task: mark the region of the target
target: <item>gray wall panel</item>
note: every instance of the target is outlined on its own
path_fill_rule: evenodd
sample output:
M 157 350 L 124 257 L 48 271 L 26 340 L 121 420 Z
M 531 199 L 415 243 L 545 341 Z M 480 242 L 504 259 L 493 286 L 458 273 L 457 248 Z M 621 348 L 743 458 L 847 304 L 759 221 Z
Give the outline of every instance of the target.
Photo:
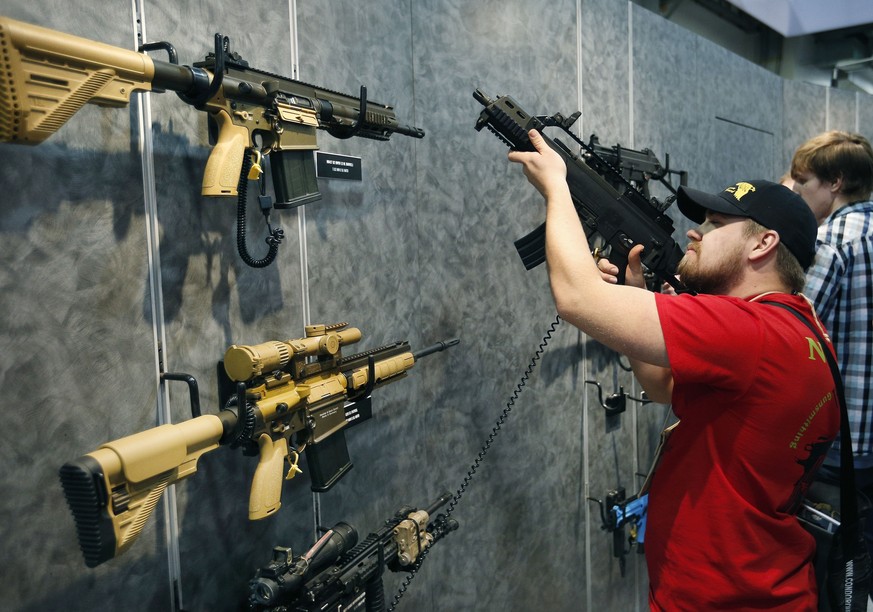
M 578 121 L 579 134 L 587 141 L 592 132 L 596 134 L 603 144 L 621 143 L 626 146 L 631 146 L 630 114 L 629 55 L 631 30 L 628 18 L 628 3 L 611 0 L 596 0 L 583 3 L 580 26 L 581 61 L 579 67 L 582 84 L 582 106 L 578 109 L 567 109 L 564 114 L 580 109 L 583 114 Z
M 141 174 L 130 111 L 88 107 L 37 148 L 0 144 L 0 191 L 4 193 L 0 282 L 2 298 L 0 330 L 0 377 L 7 415 L 2 442 L 4 466 L 0 507 L 0 547 L 7 562 L 0 597 L 8 609 L 98 609 L 111 600 L 117 608 L 164 607 L 170 604 L 160 507 L 126 562 L 88 570 L 82 561 L 72 521 L 57 478 L 60 466 L 105 442 L 155 425 L 155 374 L 148 290 Z M 5 15 L 128 47 L 133 41 L 130 12 L 125 2 L 106 3 L 98 7 L 60 7 L 43 2 L 27 2 L 4 8 Z
M 784 113 L 782 132 L 783 141 L 782 156 L 782 164 L 783 172 L 788 172 L 796 148 L 809 138 L 825 130 L 827 106 L 826 100 L 827 90 L 823 87 L 812 84 L 788 80 L 784 80 L 783 85 Z
M 639 148 L 648 147 L 664 160 L 663 156 L 669 152 L 672 166 L 688 170 L 692 161 L 697 160 L 701 137 L 698 127 L 701 119 L 709 110 L 702 107 L 702 99 L 700 67 L 695 59 L 700 51 L 700 41 L 698 37 L 646 10 L 635 7 L 632 13 L 634 38 L 634 101 L 634 145 Z
M 635 148 L 650 148 L 662 162 L 666 164 L 668 155 L 671 168 L 688 172 L 688 186 L 700 189 L 718 188 L 711 186 L 712 180 L 704 165 L 709 154 L 706 135 L 702 128 L 710 111 L 702 105 L 703 94 L 701 90 L 702 68 L 696 59 L 700 52 L 701 38 L 667 21 L 648 11 L 635 6 L 632 14 L 634 37 L 634 123 L 633 127 Z M 690 224 L 673 206 L 667 213 L 672 219 L 680 245 Z M 664 188 L 655 187 L 652 194 L 662 199 L 670 195 Z M 674 177 L 672 183 L 676 188 L 679 184 L 678 177 Z
M 873 141 L 873 96 L 858 94 L 858 132 L 864 136 L 869 140 Z
M 856 111 L 857 106 L 855 92 L 842 90 L 830 89 L 828 103 L 827 130 L 840 130 L 853 132 L 857 130 L 857 123 L 858 117 Z
M 702 78 L 701 85 L 705 96 L 704 102 L 711 113 L 726 120 L 746 125 L 754 129 L 771 132 L 776 131 L 781 124 L 782 100 L 782 80 L 771 72 L 734 55 L 720 47 L 711 45 L 701 39 L 701 53 L 698 57 Z M 712 70 L 711 66 L 718 66 L 718 71 Z
M 718 170 L 723 178 L 720 189 L 741 180 L 764 179 L 778 182 L 784 171 L 776 168 L 773 161 L 779 154 L 778 136 L 773 133 L 751 129 L 746 126 L 720 120 L 716 118 L 708 125 L 718 146 L 716 152 L 720 162 Z
M 457 491 L 554 317 L 542 268 L 525 273 L 511 242 L 535 227 L 544 218 L 539 198 L 526 183 L 519 169 L 506 162 L 507 148 L 484 129 L 482 135 L 472 129 L 482 107 L 471 97 L 477 87 L 489 96 L 512 95 L 530 114 L 576 111 L 575 2 L 563 2 L 534 7 L 522 2 L 417 2 L 413 21 L 416 56 L 416 108 L 429 133 L 418 157 L 419 221 L 421 248 L 423 329 L 453 328 L 463 341 L 447 371 L 426 370 L 421 381 L 434 406 L 424 405 L 430 474 L 440 485 Z M 580 563 L 581 547 L 556 545 L 581 523 L 578 479 L 581 443 L 579 395 L 567 394 L 566 364 L 549 357 L 554 351 L 571 350 L 578 336 L 564 325 L 556 332 L 540 364 L 524 388 L 454 513 L 462 528 L 428 558 L 438 576 L 434 609 L 546 607 L 557 610 L 569 609 L 584 597 L 584 568 Z M 546 590 L 523 577 L 532 564 L 555 577 Z M 548 32 L 548 45 L 542 45 L 542 32 Z
M 635 129 L 637 146 L 650 146 L 657 154 L 669 152 L 671 167 L 689 172 L 689 185 L 695 188 L 715 191 L 742 177 L 762 176 L 777 179 L 781 160 L 781 152 L 776 140 L 782 132 L 782 82 L 778 77 L 645 10 L 635 10 L 635 38 L 639 52 L 635 58 Z M 691 224 L 674 208 L 670 210 L 676 227 L 683 233 Z
M 709 164 L 708 173 L 714 182 L 713 189 L 720 189 L 736 181 L 751 178 L 778 180 L 783 171 L 780 166 L 781 152 L 774 142 L 782 125 L 782 85 L 778 77 L 718 47 L 701 44 L 697 58 L 701 81 L 702 107 L 707 109 L 706 121 L 702 124 L 703 130 L 704 154 Z M 712 71 L 710 66 L 719 66 L 719 72 Z

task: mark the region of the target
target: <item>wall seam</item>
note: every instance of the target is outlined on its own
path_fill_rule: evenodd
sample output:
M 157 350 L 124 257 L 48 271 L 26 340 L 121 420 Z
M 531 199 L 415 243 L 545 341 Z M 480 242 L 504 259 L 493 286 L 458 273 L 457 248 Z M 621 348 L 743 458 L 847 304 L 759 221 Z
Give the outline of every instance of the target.
M 825 131 L 829 131 L 830 127 L 830 87 L 825 87 Z
M 295 209 L 298 225 L 298 242 L 300 262 L 300 275 L 302 319 L 302 329 L 311 324 L 310 298 L 310 286 L 308 274 L 308 249 L 306 229 L 306 205 L 304 204 Z M 289 39 L 291 50 L 291 80 L 299 80 L 299 39 L 297 23 L 297 5 L 296 0 L 288 0 L 289 32 Z M 313 519 L 313 542 L 318 540 L 322 516 L 320 498 L 320 493 L 311 491 Z
M 591 546 L 591 518 L 590 505 L 587 500 L 590 495 L 589 470 L 589 446 L 588 423 L 589 395 L 587 391 L 583 393 L 582 418 L 582 472 L 583 487 L 582 512 L 584 519 L 585 546 L 584 550 L 585 568 L 585 585 L 586 609 L 592 609 L 592 576 L 591 565 L 592 561 Z M 584 94 L 582 70 L 583 62 L 582 28 L 583 16 L 583 0 L 577 0 L 576 5 L 577 94 L 578 108 L 584 109 Z M 587 346 L 584 335 L 580 331 L 577 335 L 577 343 L 582 342 L 582 380 L 587 380 Z M 581 136 L 583 127 L 581 120 L 575 124 L 577 135 Z
M 142 169 L 144 215 L 146 234 L 150 299 L 154 353 L 156 396 L 156 420 L 158 425 L 168 424 L 172 422 L 168 389 L 162 377 L 167 355 L 165 315 L 163 299 L 159 241 L 160 229 L 158 219 L 156 185 L 154 170 L 154 154 L 151 128 L 152 122 L 149 92 L 143 92 L 138 96 L 136 129 L 138 136 L 137 146 L 140 154 Z M 170 610 L 184 609 L 182 584 L 177 502 L 175 484 L 170 484 L 161 497 L 167 546 Z M 142 0 L 131 0 L 131 9 L 135 48 L 139 50 L 140 44 L 147 42 L 145 11 Z
M 627 4 L 628 9 L 627 16 L 628 45 L 627 49 L 628 59 L 628 120 L 629 148 L 635 149 L 634 77 L 634 57 L 633 2 L 629 0 Z M 631 416 L 632 458 L 632 468 L 631 481 L 635 489 L 628 494 L 635 494 L 637 490 L 637 474 L 639 470 L 639 456 L 638 413 L 639 407 L 636 402 L 632 402 Z M 639 560 L 637 557 L 634 564 L 634 608 L 636 612 L 640 611 L 641 572 Z M 637 379 L 632 374 L 632 391 L 635 397 L 640 396 L 637 392 Z
M 634 73 L 633 50 L 633 2 L 628 0 L 627 4 L 628 10 L 627 16 L 628 46 L 627 50 L 628 54 L 628 116 L 629 148 L 634 149 L 635 145 L 634 123 L 635 119 L 634 110 L 634 85 L 633 81 Z
M 310 289 L 308 273 L 308 247 L 306 239 L 306 204 L 296 208 L 298 224 L 298 241 L 300 260 L 300 269 L 302 308 L 302 328 L 311 323 L 310 300 Z M 299 81 L 299 40 L 297 22 L 297 7 L 296 0 L 288 0 L 289 30 L 289 37 L 291 56 L 291 72 L 290 79 Z

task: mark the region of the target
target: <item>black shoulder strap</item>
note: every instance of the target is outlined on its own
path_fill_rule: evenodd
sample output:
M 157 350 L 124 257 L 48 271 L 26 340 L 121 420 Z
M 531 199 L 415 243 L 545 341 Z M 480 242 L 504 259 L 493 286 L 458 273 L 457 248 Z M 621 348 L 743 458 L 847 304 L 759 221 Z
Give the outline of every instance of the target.
M 829 347 L 818 330 L 796 309 L 786 304 L 772 301 L 761 301 L 764 303 L 779 307 L 789 311 L 809 328 L 821 345 L 833 377 L 841 411 L 841 427 L 840 431 L 841 461 L 840 501 L 841 531 L 843 539 L 843 550 L 848 553 L 846 559 L 853 557 L 857 540 L 858 514 L 851 435 L 842 379 L 839 369 Z

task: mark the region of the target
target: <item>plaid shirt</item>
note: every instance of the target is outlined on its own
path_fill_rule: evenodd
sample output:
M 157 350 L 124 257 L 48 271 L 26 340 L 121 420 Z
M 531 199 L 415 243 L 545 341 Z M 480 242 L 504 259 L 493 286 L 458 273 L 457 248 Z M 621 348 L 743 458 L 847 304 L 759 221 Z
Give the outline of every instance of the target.
M 873 467 L 873 200 L 847 205 L 834 212 L 818 229 L 816 258 L 808 272 L 804 293 L 813 303 L 833 342 L 844 383 L 850 426 L 853 438 L 856 467 Z M 838 461 L 838 440 L 828 456 Z

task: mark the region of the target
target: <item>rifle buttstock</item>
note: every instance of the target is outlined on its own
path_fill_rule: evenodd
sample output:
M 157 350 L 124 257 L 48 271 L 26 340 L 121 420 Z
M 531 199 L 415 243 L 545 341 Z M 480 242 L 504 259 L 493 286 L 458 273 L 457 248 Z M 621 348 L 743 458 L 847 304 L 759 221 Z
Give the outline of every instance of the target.
M 116 538 L 112 520 L 105 510 L 108 495 L 104 485 L 100 464 L 92 457 L 86 455 L 76 460 L 68 462 L 61 467 L 59 474 L 64 494 L 74 518 L 79 544 L 88 567 L 94 567 L 114 557 L 116 552 Z
M 196 472 L 197 462 L 201 455 L 217 448 L 225 427 L 219 416 L 205 415 L 177 424 L 166 424 L 104 444 L 98 449 L 62 466 L 59 472 L 62 488 L 75 521 L 78 538 L 87 566 L 94 567 L 123 553 L 138 538 L 167 486 Z
M 38 144 L 55 132 L 87 103 L 111 107 L 123 107 L 129 104 L 131 94 L 137 90 L 150 91 L 154 73 L 154 63 L 147 55 L 0 16 L 0 55 L 7 59 L 8 68 L 0 72 L 0 141 L 24 144 Z

